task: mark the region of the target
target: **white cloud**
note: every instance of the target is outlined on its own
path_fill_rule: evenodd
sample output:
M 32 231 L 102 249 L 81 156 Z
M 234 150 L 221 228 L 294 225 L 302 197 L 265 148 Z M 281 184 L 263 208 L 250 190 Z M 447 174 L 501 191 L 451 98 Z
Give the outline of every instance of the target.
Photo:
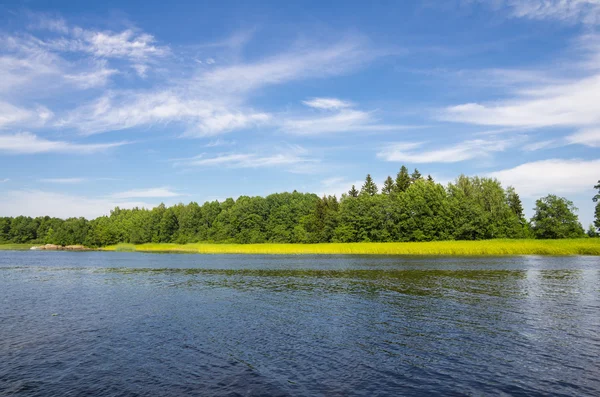
M 43 183 L 64 184 L 78 184 L 87 181 L 87 179 L 85 178 L 43 178 L 38 180 L 38 181 Z
M 326 109 L 326 110 L 347 108 L 352 106 L 352 104 L 348 102 L 335 98 L 314 98 L 310 100 L 303 101 L 304 104 L 310 107 L 318 109 Z
M 5 183 L 10 181 L 10 179 L 8 178 L 2 178 L 4 179 L 0 179 L 0 183 Z
M 564 127 L 596 125 L 600 124 L 600 75 L 567 84 L 552 85 L 535 87 L 523 92 L 514 99 L 501 102 L 488 104 L 470 103 L 448 107 L 439 117 L 444 120 L 482 125 L 526 127 Z
M 177 197 L 182 195 L 173 191 L 166 187 L 160 187 L 158 188 L 140 189 L 136 189 L 120 192 L 115 193 L 110 196 L 113 199 L 119 199 L 142 198 L 162 198 Z
M 86 154 L 103 151 L 107 149 L 124 145 L 129 142 L 98 143 L 96 144 L 82 144 L 64 141 L 53 141 L 42 138 L 28 132 L 23 132 L 10 135 L 0 135 L 0 152 L 20 154 L 51 153 L 49 152 L 58 153 Z
M 105 86 L 111 77 L 119 72 L 115 69 L 111 69 L 104 67 L 105 63 L 101 63 L 99 67 L 96 69 L 73 74 L 64 74 L 64 79 L 68 82 L 82 89 L 86 89 Z
M 16 216 L 23 215 L 35 217 L 38 216 L 49 216 L 62 218 L 77 217 L 84 217 L 88 219 L 93 219 L 99 216 L 108 215 L 117 205 L 121 208 L 129 208 L 140 207 L 151 208 L 157 205 L 143 202 L 119 200 L 110 198 L 106 199 L 96 199 L 80 196 L 34 190 L 17 190 L 0 193 L 0 215 L 5 216 Z
M 426 163 L 452 163 L 464 161 L 487 156 L 494 152 L 500 152 L 515 144 L 516 140 L 512 139 L 492 140 L 476 139 L 461 142 L 447 147 L 430 150 L 418 150 L 429 143 L 423 142 L 403 142 L 390 144 L 377 153 L 377 157 L 389 162 Z
M 562 146 L 564 146 L 564 144 L 556 140 L 545 140 L 543 141 L 535 142 L 528 144 L 524 145 L 521 150 L 528 151 L 534 151 L 552 148 Z
M 353 106 L 350 102 L 346 102 L 333 98 L 316 98 L 309 101 L 303 101 L 304 104 L 310 107 L 322 110 L 329 111 L 326 115 L 314 117 L 314 115 L 301 117 L 293 117 L 285 118 L 279 121 L 282 130 L 288 133 L 300 135 L 312 135 L 328 133 L 361 131 L 365 132 L 370 131 L 389 131 L 416 128 L 413 126 L 393 125 L 383 124 L 379 123 L 373 116 L 373 112 L 367 112 L 349 108 Z
M 287 52 L 266 58 L 257 62 L 242 63 L 201 71 L 197 76 L 194 83 L 198 88 L 203 90 L 208 89 L 222 93 L 242 93 L 261 88 L 265 86 L 280 84 L 304 78 L 317 78 L 343 74 L 371 60 L 379 54 L 366 48 L 364 40 L 355 38 L 351 38 L 329 46 L 296 47 Z
M 318 163 L 317 159 L 305 156 L 306 151 L 302 148 L 297 146 L 290 146 L 287 150 L 272 154 L 246 153 L 225 153 L 209 157 L 205 155 L 200 155 L 192 158 L 175 160 L 173 165 L 188 167 L 216 167 L 220 166 L 230 168 L 253 168 L 274 167 L 281 166 L 292 167 L 291 171 L 304 172 L 307 170 L 300 168 L 292 168 L 312 163 Z
M 360 191 L 364 181 L 358 180 L 352 181 L 347 179 L 343 177 L 333 177 L 321 181 L 321 186 L 317 189 L 317 193 L 320 197 L 325 196 L 334 195 L 339 199 L 343 194 L 347 194 L 350 189 L 354 185 L 356 189 Z
M 596 0 L 497 0 L 489 3 L 496 6 L 502 5 L 509 8 L 513 17 L 537 20 L 556 20 L 571 23 L 580 22 L 586 24 L 595 25 L 600 22 L 600 1 Z
M 522 164 L 513 168 L 489 173 L 488 176 L 499 179 L 505 185 L 511 185 L 521 194 L 527 197 L 534 197 L 549 194 L 560 194 L 577 193 L 589 191 L 598 181 L 600 173 L 600 160 L 573 160 L 551 159 Z
M 600 147 L 600 126 L 599 128 L 582 130 L 570 135 L 566 138 L 568 143 L 573 144 L 580 144 L 592 147 Z
M 43 45 L 48 48 L 56 51 L 67 52 L 86 52 L 100 58 L 116 58 L 127 59 L 140 62 L 156 57 L 163 57 L 170 54 L 170 49 L 166 46 L 160 46 L 156 45 L 156 41 L 152 35 L 145 33 L 140 33 L 130 29 L 120 32 L 88 30 L 77 27 L 68 28 L 69 34 L 58 39 L 43 41 Z
M 233 109 L 205 100 L 191 98 L 187 94 L 173 91 L 162 91 L 160 92 L 130 92 L 110 93 L 96 100 L 73 111 L 57 123 L 57 126 L 75 127 L 80 130 L 83 135 L 90 135 L 110 131 L 121 130 L 141 126 L 149 126 L 174 122 L 184 123 L 186 127 L 184 136 L 211 136 L 237 129 L 259 125 L 269 120 L 270 116 L 264 113 L 258 113 L 251 110 Z
M 53 117 L 53 113 L 48 109 L 42 106 L 38 106 L 35 110 L 27 109 L 15 106 L 11 104 L 0 100 L 0 129 L 10 126 L 26 125 L 37 126 L 42 126 Z

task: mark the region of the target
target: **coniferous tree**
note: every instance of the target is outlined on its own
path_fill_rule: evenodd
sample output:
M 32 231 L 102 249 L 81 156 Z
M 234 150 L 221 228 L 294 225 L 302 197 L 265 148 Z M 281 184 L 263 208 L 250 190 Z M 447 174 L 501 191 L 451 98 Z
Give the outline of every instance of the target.
M 418 180 L 422 179 L 422 176 L 420 172 L 415 167 L 415 169 L 411 175 L 410 178 L 413 183 L 417 181 Z
M 410 185 L 410 181 L 411 183 L 410 177 L 408 173 L 408 170 L 403 164 L 400 170 L 397 175 L 395 183 L 395 191 L 398 192 L 403 192 L 407 190 Z
M 594 226 L 598 229 L 600 229 L 600 180 L 599 180 L 597 185 L 593 186 L 595 187 L 593 188 L 598 190 L 598 194 L 597 194 L 593 197 L 593 201 L 597 203 L 595 209 L 595 215 Z
M 355 185 L 352 185 L 352 187 L 348 192 L 349 196 L 352 197 L 358 197 L 359 193 L 357 189 L 356 190 Z
M 376 195 L 378 191 L 378 189 L 372 178 L 370 174 L 368 174 L 363 185 L 361 189 L 361 194 L 364 194 L 372 196 Z
M 513 187 L 509 186 L 506 191 L 508 205 L 515 215 L 517 215 L 520 220 L 524 223 L 524 212 L 523 208 L 522 203 L 519 196 Z
M 391 194 L 394 188 L 394 183 L 393 179 L 389 176 L 388 176 L 384 183 L 382 190 L 382 194 L 386 194 L 387 195 Z
M 427 178 L 428 183 L 429 182 L 432 182 L 433 184 L 434 180 L 430 174 L 429 174 Z

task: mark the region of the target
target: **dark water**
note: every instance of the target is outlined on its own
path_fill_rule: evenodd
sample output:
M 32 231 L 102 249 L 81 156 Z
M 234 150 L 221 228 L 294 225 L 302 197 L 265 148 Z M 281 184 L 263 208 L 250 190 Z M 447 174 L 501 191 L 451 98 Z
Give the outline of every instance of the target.
M 301 395 L 343 396 L 348 395 L 546 395 L 569 396 L 600 395 L 600 257 L 557 258 L 527 257 L 501 258 L 417 258 L 337 256 L 274 256 L 164 255 L 132 253 L 0 252 L 0 395 L 40 396 Z

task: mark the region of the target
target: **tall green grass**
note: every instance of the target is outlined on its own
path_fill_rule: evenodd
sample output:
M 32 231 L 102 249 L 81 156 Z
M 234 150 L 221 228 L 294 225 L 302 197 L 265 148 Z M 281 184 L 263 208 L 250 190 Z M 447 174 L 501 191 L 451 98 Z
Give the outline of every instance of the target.
M 123 244 L 102 248 L 102 250 L 113 251 L 170 252 L 216 254 L 354 254 L 377 255 L 456 255 L 460 256 L 481 255 L 501 256 L 506 255 L 600 255 L 600 239 L 589 239 L 547 240 L 501 240 L 467 241 L 416 242 L 394 243 L 334 243 L 312 244 L 213 244 L 205 243 L 183 244 L 143 244 L 139 245 Z
M 0 244 L 0 250 L 28 250 L 32 247 L 36 245 L 37 244 L 20 244 L 9 243 L 5 244 Z

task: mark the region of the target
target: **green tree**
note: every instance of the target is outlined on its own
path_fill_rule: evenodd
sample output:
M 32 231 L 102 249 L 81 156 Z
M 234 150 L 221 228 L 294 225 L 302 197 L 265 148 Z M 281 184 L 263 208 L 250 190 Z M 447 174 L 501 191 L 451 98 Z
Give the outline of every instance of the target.
M 417 181 L 422 179 L 422 176 L 420 172 L 415 168 L 413 172 L 410 177 L 412 183 L 416 182 Z
M 535 213 L 531 220 L 532 224 L 532 229 L 536 238 L 545 239 L 578 238 L 584 236 L 584 231 L 580 223 L 576 214 L 577 209 L 572 202 L 564 198 L 553 195 L 549 195 L 536 201 Z
M 394 189 L 394 181 L 389 175 L 384 182 L 384 184 L 382 190 L 382 194 L 384 194 L 388 195 L 392 193 Z
M 365 182 L 362 187 L 360 193 L 372 196 L 376 195 L 378 191 L 377 185 L 374 182 L 370 174 L 369 173 L 366 177 Z
M 434 180 L 430 174 L 427 176 L 427 181 L 433 183 L 434 181 Z
M 599 237 L 599 234 L 594 224 L 590 224 L 587 232 L 588 237 L 593 238 Z
M 410 185 L 411 180 L 410 177 L 408 173 L 408 169 L 403 165 L 402 164 L 401 168 L 396 177 L 395 186 L 395 191 L 398 192 L 403 192 L 407 190 Z
M 598 229 L 600 230 L 600 180 L 599 180 L 597 185 L 594 186 L 594 189 L 598 190 L 598 192 L 593 198 L 593 202 L 597 203 L 595 207 L 595 215 L 594 226 Z
M 4 243 L 10 241 L 10 229 L 12 221 L 12 218 L 8 217 L 0 217 L 0 242 Z
M 348 195 L 351 197 L 358 197 L 359 193 L 357 189 L 356 190 L 355 185 L 352 185 L 351 189 L 348 191 Z

